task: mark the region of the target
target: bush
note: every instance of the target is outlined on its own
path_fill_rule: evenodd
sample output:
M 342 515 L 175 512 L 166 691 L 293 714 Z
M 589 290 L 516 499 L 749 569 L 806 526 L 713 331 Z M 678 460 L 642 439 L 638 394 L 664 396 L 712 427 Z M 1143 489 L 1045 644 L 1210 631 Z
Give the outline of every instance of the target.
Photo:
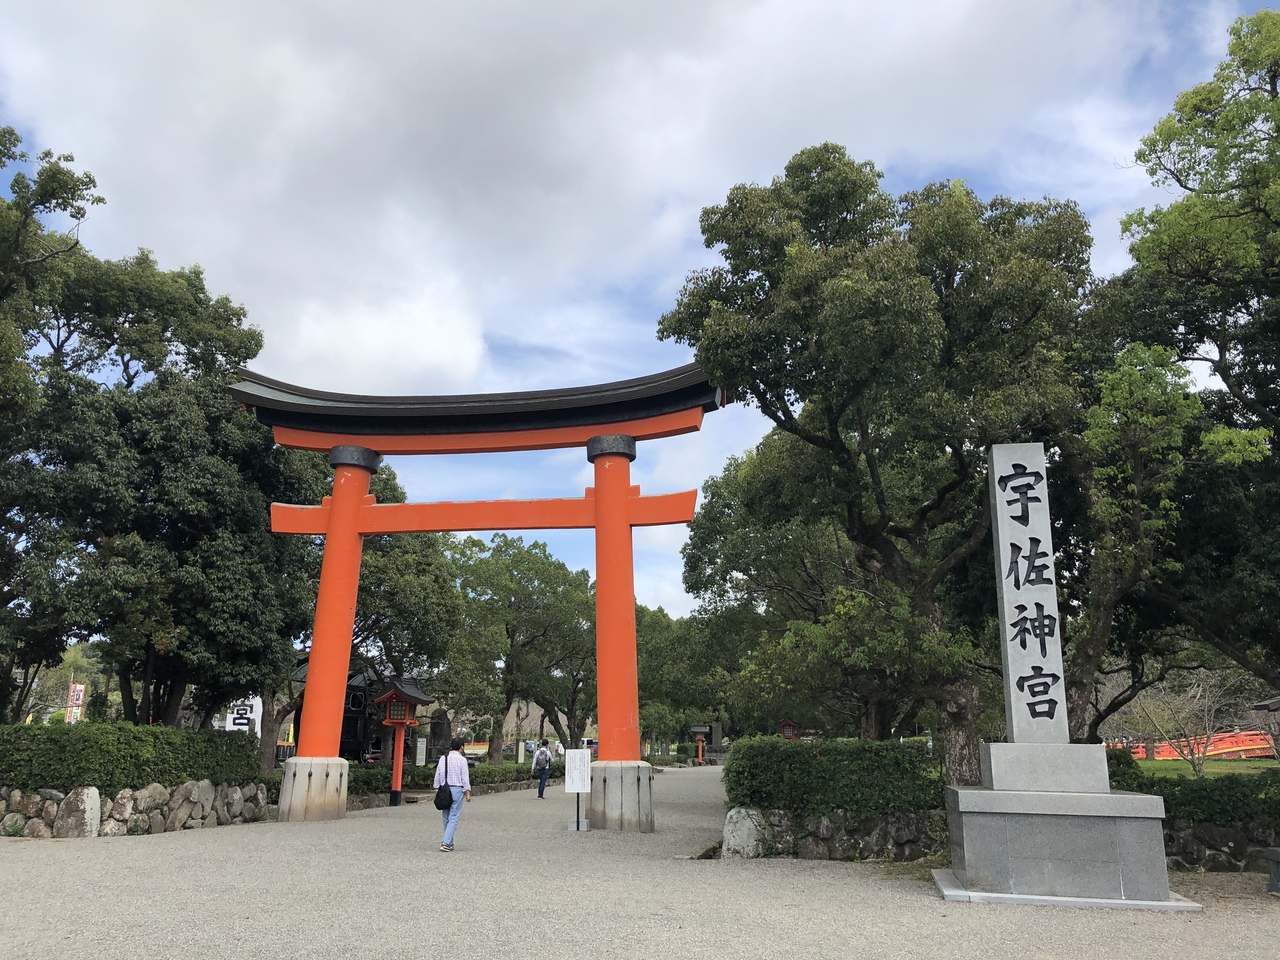
M 0 784 L 23 789 L 51 788 L 65 792 L 81 786 L 96 786 L 101 793 L 111 795 L 126 787 L 143 787 L 155 781 L 169 788 L 190 780 L 208 779 L 216 783 L 240 783 L 256 781 L 259 775 L 258 738 L 235 731 L 195 731 L 120 723 L 84 722 L 44 726 L 0 725 Z
M 1129 750 L 1121 748 L 1108 748 L 1106 755 L 1110 784 L 1113 790 L 1120 790 L 1136 792 L 1146 792 L 1145 782 L 1147 778 L 1138 762 Z
M 1144 775 L 1136 760 L 1126 751 L 1109 750 L 1107 757 L 1112 789 L 1159 795 L 1165 800 L 1165 820 L 1221 825 L 1259 823 L 1280 830 L 1280 771 L 1267 771 L 1255 774 L 1229 774 L 1213 778 L 1191 779 Z
M 881 742 L 852 739 L 833 739 L 813 741 L 785 740 L 776 736 L 746 738 L 735 742 L 723 765 L 726 792 L 730 805 L 785 810 L 795 814 L 818 816 L 842 810 L 859 819 L 875 814 L 906 812 L 939 808 L 944 804 L 939 762 L 930 755 L 923 740 Z

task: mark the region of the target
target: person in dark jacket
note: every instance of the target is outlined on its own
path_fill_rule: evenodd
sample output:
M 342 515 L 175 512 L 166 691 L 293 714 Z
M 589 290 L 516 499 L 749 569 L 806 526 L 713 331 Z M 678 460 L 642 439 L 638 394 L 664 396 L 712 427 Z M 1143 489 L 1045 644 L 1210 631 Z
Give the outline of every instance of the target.
M 551 770 L 552 756 L 547 739 L 542 739 L 539 748 L 534 754 L 531 771 L 539 777 L 539 782 L 537 799 L 545 799 L 544 793 L 546 784 Z

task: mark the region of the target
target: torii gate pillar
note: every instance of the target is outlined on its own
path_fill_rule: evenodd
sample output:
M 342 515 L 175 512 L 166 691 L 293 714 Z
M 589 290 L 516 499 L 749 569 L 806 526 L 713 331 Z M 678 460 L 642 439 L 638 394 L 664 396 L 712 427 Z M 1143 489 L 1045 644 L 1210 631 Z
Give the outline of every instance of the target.
M 640 743 L 632 527 L 628 504 L 630 492 L 630 464 L 637 454 L 634 437 L 619 435 L 601 435 L 589 439 L 586 449 L 595 471 L 596 525 L 596 625 L 599 749 L 599 759 L 592 764 L 592 787 L 587 815 L 593 828 L 649 833 L 654 831 L 651 791 L 652 767 L 640 759 Z

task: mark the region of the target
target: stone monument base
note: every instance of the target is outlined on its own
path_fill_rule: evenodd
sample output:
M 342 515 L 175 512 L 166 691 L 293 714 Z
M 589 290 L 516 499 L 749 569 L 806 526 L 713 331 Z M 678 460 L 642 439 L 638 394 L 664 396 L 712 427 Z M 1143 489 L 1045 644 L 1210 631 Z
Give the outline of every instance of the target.
M 1170 899 L 1165 901 L 1153 901 L 1076 897 L 990 893 L 969 890 L 960 883 L 951 869 L 936 869 L 931 871 L 936 884 L 946 900 L 956 902 L 982 902 L 1091 908 L 1136 909 L 1195 912 L 1202 910 L 1201 905 L 1170 892 Z
M 984 744 L 981 757 L 983 787 L 946 787 L 953 870 L 933 872 L 940 890 L 947 900 L 1051 904 L 1197 911 L 1200 906 L 1170 893 L 1164 851 L 1162 797 L 1110 791 L 1106 775 L 1105 750 L 1100 744 Z
M 292 757 L 284 762 L 279 802 L 279 821 L 325 820 L 345 818 L 349 764 L 347 760 L 339 758 Z
M 591 764 L 592 774 L 588 808 L 585 819 L 589 820 L 591 828 L 646 833 L 654 832 L 651 787 L 653 776 L 651 764 L 643 761 L 596 761 Z

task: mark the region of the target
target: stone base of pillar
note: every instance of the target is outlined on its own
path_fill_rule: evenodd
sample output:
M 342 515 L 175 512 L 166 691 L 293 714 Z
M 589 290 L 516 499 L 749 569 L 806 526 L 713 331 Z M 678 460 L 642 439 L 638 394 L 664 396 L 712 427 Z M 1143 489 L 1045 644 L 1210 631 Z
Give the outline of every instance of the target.
M 594 761 L 592 765 L 591 789 L 587 817 L 592 828 L 647 833 L 655 832 L 651 787 L 653 776 L 651 764 L 643 761 Z
M 1019 791 L 947 786 L 946 793 L 953 871 L 935 871 L 935 879 L 946 900 L 1126 907 L 1146 909 L 1197 910 L 1201 908 L 1169 891 L 1162 830 L 1163 802 L 1162 797 L 1128 793 Z
M 293 757 L 284 762 L 279 802 L 279 821 L 328 820 L 345 818 L 349 764 L 347 760 L 338 758 Z

